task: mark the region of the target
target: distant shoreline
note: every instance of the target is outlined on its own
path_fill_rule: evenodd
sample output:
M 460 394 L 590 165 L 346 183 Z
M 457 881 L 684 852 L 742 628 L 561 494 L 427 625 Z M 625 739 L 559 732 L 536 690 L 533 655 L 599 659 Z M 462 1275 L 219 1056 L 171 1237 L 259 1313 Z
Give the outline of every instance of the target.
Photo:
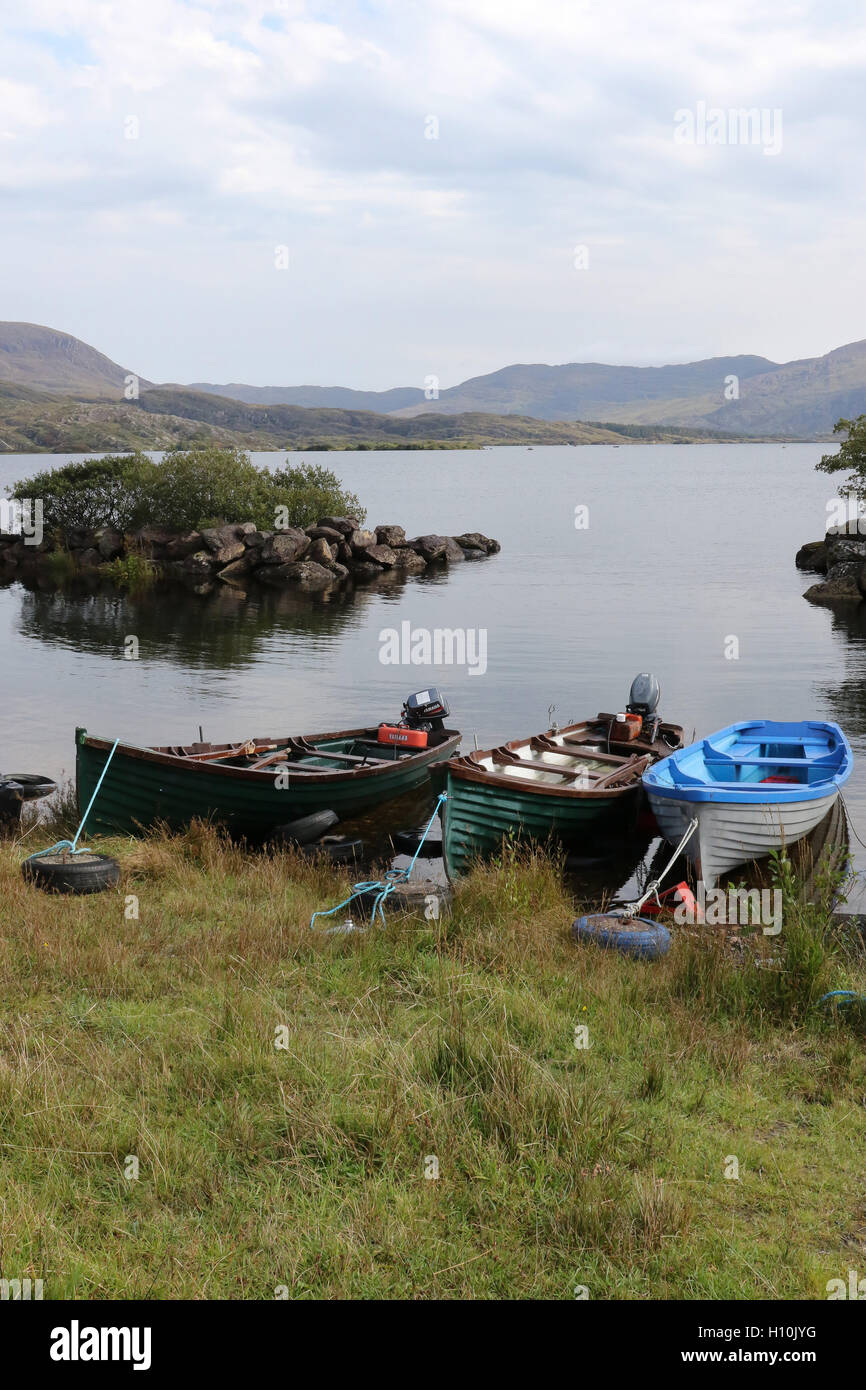
M 502 448 L 559 448 L 656 446 L 663 445 L 823 444 L 834 443 L 831 436 L 694 436 L 686 431 L 660 431 L 657 437 L 639 437 L 628 436 L 594 439 L 510 439 L 394 441 L 289 441 L 282 444 L 241 435 L 225 437 L 225 431 L 216 439 L 207 441 L 241 448 L 252 453 L 385 452 L 468 451 Z M 71 442 L 40 446 L 25 440 L 10 446 L 0 437 L 0 458 L 24 455 L 55 455 L 88 457 L 98 454 L 132 453 L 139 449 L 148 453 L 161 452 L 177 446 L 180 440 L 141 440 L 119 444 L 110 439 L 83 445 Z M 185 441 L 187 447 L 206 442 L 199 437 Z

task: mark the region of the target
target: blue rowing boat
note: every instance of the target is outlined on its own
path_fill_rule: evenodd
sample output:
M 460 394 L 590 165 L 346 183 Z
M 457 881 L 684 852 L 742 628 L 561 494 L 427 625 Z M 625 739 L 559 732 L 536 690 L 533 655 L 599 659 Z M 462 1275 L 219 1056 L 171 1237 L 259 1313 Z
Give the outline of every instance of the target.
M 660 829 L 669 843 L 678 844 L 694 819 L 698 822 L 684 849 L 700 877 L 708 887 L 737 866 L 765 856 L 808 835 L 827 815 L 852 769 L 853 755 L 844 733 L 835 723 L 756 720 L 735 723 L 670 755 L 643 773 L 643 784 Z

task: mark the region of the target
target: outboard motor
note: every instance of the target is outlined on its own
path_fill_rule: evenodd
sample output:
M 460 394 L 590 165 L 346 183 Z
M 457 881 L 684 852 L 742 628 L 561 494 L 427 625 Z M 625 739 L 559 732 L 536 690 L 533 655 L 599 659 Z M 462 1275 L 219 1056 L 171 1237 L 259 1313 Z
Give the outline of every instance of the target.
M 432 732 L 441 732 L 444 727 L 444 721 L 450 714 L 450 709 L 446 701 L 437 688 L 430 689 L 410 695 L 403 705 L 401 724 L 409 728 Z
M 656 739 L 661 720 L 656 712 L 660 698 L 660 686 L 656 677 L 649 673 L 641 673 L 635 677 L 631 686 L 627 708 L 627 713 L 640 716 L 641 722 L 641 734 L 651 741 Z
M 402 717 L 398 725 L 380 724 L 378 731 L 378 743 L 419 749 L 428 746 L 428 734 L 441 732 L 444 727 L 444 721 L 450 714 L 449 706 L 436 687 L 409 696 L 402 706 Z

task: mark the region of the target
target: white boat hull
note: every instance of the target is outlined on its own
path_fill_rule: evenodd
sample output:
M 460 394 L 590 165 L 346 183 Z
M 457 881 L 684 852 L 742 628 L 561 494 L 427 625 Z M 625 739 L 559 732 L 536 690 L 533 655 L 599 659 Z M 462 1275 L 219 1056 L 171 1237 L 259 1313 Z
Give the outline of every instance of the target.
M 686 845 L 684 852 L 707 887 L 714 886 L 719 877 L 741 865 L 766 856 L 773 851 L 795 843 L 811 833 L 827 815 L 838 795 L 838 789 L 834 787 L 826 796 L 814 799 L 774 803 L 712 802 L 689 802 L 661 795 L 655 789 L 647 788 L 650 803 L 661 831 L 670 844 L 677 845 L 696 816 L 699 824 Z

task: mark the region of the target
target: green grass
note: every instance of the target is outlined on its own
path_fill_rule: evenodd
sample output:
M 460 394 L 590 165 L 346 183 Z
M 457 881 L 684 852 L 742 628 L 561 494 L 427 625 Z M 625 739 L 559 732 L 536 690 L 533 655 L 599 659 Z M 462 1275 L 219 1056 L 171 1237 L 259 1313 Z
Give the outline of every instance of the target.
M 537 855 L 478 871 L 461 886 L 450 921 L 396 920 L 366 935 L 330 938 L 307 930 L 311 911 L 340 901 L 349 880 L 289 854 L 266 858 L 225 845 L 211 832 L 194 827 L 185 837 L 105 842 L 125 868 L 120 889 L 89 898 L 53 899 L 24 884 L 18 869 L 24 846 L 0 846 L 0 1275 L 44 1279 L 46 1298 L 273 1298 L 282 1285 L 291 1297 L 570 1299 L 580 1285 L 594 1298 L 825 1298 L 826 1280 L 866 1267 L 866 1204 L 861 1177 L 866 1060 L 854 1023 L 820 1014 L 810 1003 L 819 983 L 865 986 L 861 956 L 835 945 L 805 908 L 799 926 L 821 938 L 818 965 L 781 992 L 767 984 L 773 968 L 732 962 L 718 946 L 677 936 L 667 959 L 649 965 L 572 942 L 573 908 L 548 861 Z M 790 963 L 782 937 L 756 947 Z M 722 1176 L 732 1154 L 739 1160 L 739 1181 Z M 574 1046 L 579 1024 L 589 1027 L 589 1049 Z M 139 1160 L 139 1180 L 124 1176 L 130 1154 Z M 138 920 L 124 916 L 130 894 L 138 897 Z M 278 1026 L 287 1026 L 287 1050 L 274 1047 Z
M 99 573 L 119 587 L 134 593 L 150 587 L 160 578 L 161 572 L 159 566 L 142 554 L 134 551 L 99 566 Z

